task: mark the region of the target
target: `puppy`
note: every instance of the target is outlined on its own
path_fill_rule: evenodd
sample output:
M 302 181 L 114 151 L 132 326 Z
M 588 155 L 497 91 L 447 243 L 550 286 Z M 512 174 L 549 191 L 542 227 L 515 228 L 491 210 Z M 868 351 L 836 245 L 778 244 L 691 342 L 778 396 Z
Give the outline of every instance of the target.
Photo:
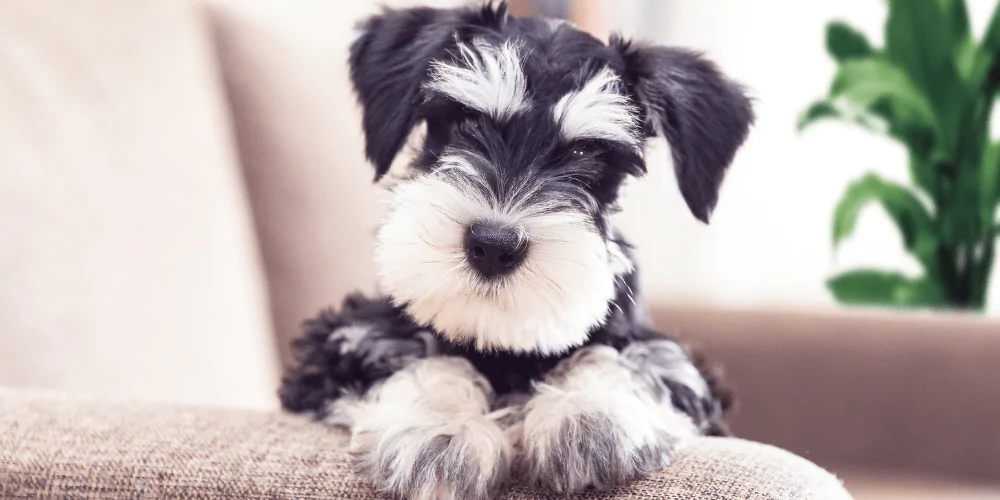
M 338 311 L 327 311 L 306 323 L 305 335 L 295 342 L 299 363 L 284 380 L 280 395 L 287 410 L 311 413 L 352 432 L 351 447 L 358 468 L 382 491 L 399 499 L 493 499 L 511 477 L 562 493 L 617 486 L 666 466 L 684 437 L 725 432 L 721 419 L 729 398 L 683 347 L 647 326 L 632 251 L 610 222 L 623 180 L 645 174 L 643 151 L 645 139 L 662 136 L 670 143 L 679 190 L 696 219 L 708 222 L 726 169 L 747 134 L 754 115 L 742 89 L 696 52 L 636 44 L 615 36 L 606 44 L 562 21 L 512 17 L 501 2 L 480 8 L 388 10 L 363 22 L 350 49 L 350 72 L 363 112 L 367 156 L 382 179 L 414 130 L 424 131 L 408 174 L 391 188 L 391 210 L 378 231 L 375 257 L 384 298 L 349 297 Z

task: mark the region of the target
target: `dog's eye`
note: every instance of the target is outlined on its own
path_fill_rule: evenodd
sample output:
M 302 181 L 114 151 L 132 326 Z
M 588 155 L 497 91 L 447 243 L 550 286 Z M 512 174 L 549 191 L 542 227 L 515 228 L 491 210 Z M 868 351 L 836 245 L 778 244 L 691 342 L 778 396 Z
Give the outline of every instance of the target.
M 599 141 L 591 140 L 586 140 L 584 141 L 579 141 L 573 144 L 571 151 L 571 156 L 575 158 L 588 157 L 596 156 L 602 153 L 606 150 L 605 145 Z

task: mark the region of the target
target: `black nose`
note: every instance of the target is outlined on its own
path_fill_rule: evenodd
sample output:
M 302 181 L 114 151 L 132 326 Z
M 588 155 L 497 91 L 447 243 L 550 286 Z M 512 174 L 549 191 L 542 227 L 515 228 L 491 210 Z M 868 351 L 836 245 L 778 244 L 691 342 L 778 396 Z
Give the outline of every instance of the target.
M 485 277 L 490 278 L 510 272 L 522 262 L 527 252 L 527 243 L 521 240 L 517 229 L 493 222 L 483 221 L 478 221 L 471 224 L 468 229 L 465 242 L 467 261 Z

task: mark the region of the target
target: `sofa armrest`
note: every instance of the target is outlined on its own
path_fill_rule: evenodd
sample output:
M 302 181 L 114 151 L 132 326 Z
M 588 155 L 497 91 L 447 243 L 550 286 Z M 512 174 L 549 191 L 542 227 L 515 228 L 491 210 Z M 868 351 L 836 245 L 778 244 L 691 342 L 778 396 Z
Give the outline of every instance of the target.
M 189 408 L 140 403 L 119 403 L 66 397 L 48 393 L 0 390 L 0 498 L 137 498 L 264 499 L 321 498 L 381 499 L 350 467 L 345 434 L 302 418 L 285 414 L 205 408 Z M 834 476 L 803 459 L 777 448 L 736 439 L 698 438 L 687 444 L 669 469 L 617 491 L 586 496 L 592 499 L 850 499 Z M 505 498 L 509 500 L 523 500 L 548 497 L 517 486 Z
M 722 367 L 739 403 L 729 423 L 736 434 L 799 453 L 824 466 L 895 470 L 996 482 L 1000 479 L 1000 405 L 997 361 L 1000 357 L 1000 320 L 961 314 L 847 310 L 812 311 L 771 309 L 745 310 L 731 308 L 658 306 L 652 311 L 657 327 L 676 336 L 707 356 L 709 361 Z

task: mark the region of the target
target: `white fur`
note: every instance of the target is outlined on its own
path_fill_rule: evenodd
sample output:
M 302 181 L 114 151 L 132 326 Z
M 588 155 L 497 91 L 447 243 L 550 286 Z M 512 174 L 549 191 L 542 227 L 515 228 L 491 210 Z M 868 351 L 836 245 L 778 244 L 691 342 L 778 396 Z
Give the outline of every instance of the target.
M 552 31 L 556 31 L 560 28 L 564 26 L 575 27 L 575 24 L 568 21 L 564 19 L 554 18 L 549 18 L 545 20 L 549 27 Z
M 562 97 L 553 108 L 554 119 L 560 124 L 563 137 L 568 140 L 587 139 L 603 139 L 625 143 L 637 148 L 639 144 L 636 134 L 638 122 L 637 110 L 631 103 L 628 97 L 620 93 L 620 78 L 609 69 L 605 68 L 583 86 L 580 90 L 571 92 Z
M 459 156 L 445 156 L 438 171 L 398 185 L 393 193 L 390 213 L 378 232 L 375 255 L 381 286 L 419 322 L 434 326 L 442 335 L 453 341 L 472 344 L 481 350 L 508 349 L 517 352 L 559 353 L 584 343 L 591 328 L 601 323 L 608 313 L 608 304 L 614 295 L 615 272 L 621 270 L 621 262 L 612 263 L 608 248 L 586 215 L 554 206 L 525 201 L 540 185 L 510 186 L 504 199 L 482 194 L 472 168 Z M 467 224 L 480 219 L 493 220 L 521 228 L 523 237 L 530 243 L 525 261 L 510 275 L 496 281 L 483 281 L 465 260 L 464 237 Z
M 654 379 L 676 381 L 688 387 L 696 395 L 701 398 L 709 397 L 710 390 L 707 383 L 699 370 L 692 362 L 690 357 L 679 343 L 666 339 L 655 339 L 642 342 L 634 342 L 622 350 L 621 356 L 635 367 L 637 371 L 641 370 L 642 375 Z
M 670 458 L 667 454 L 684 438 L 696 435 L 696 429 L 690 418 L 673 407 L 668 397 L 657 399 L 646 385 L 636 379 L 629 362 L 610 346 L 595 346 L 581 349 L 559 365 L 536 389 L 536 394 L 528 401 L 523 426 L 523 446 L 530 449 L 530 455 L 542 463 L 552 462 L 550 447 L 560 443 L 559 438 L 566 435 L 566 428 L 585 415 L 600 415 L 609 419 L 615 426 L 615 438 L 626 444 L 618 450 L 626 455 L 619 461 L 624 462 L 642 447 L 661 451 L 661 465 L 666 465 Z M 565 478 L 581 484 L 588 484 L 596 478 Z
M 435 438 L 448 437 L 448 449 L 459 456 L 471 456 L 473 462 L 468 470 L 474 477 L 461 478 L 475 486 L 479 498 L 486 498 L 496 474 L 502 474 L 511 455 L 510 445 L 502 430 L 487 414 L 492 396 L 488 384 L 464 358 L 436 357 L 423 360 L 395 374 L 379 386 L 371 390 L 362 401 L 349 401 L 335 408 L 338 413 L 334 422 L 350 422 L 352 433 L 350 451 L 359 460 L 362 467 L 370 470 L 378 488 L 391 494 L 417 500 L 460 500 L 453 484 L 445 478 L 435 477 L 434 459 L 422 455 Z
M 499 120 L 505 120 L 528 106 L 526 83 L 516 47 L 511 41 L 497 47 L 483 42 L 475 42 L 472 47 L 464 43 L 458 44 L 462 65 L 455 65 L 439 61 L 432 63 L 431 80 L 427 87 Z
M 370 327 L 363 325 L 349 325 L 336 329 L 328 338 L 328 342 L 342 341 L 340 348 L 340 353 L 343 354 L 356 350 L 358 345 L 371 331 Z
M 349 45 L 352 45 L 365 35 L 367 34 L 367 28 L 360 26 L 355 26 L 351 33 L 349 40 Z

